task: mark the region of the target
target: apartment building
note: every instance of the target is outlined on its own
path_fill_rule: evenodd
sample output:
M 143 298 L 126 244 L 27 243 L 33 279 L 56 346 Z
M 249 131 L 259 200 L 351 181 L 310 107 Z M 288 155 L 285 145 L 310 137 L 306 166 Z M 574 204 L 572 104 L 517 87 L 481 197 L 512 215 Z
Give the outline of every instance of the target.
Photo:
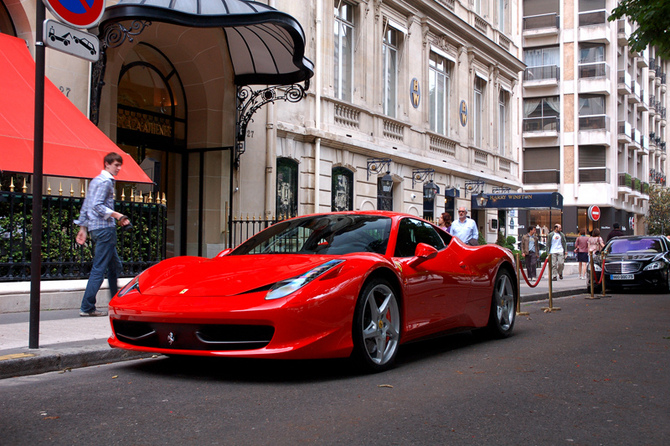
M 522 78 L 522 179 L 525 191 L 555 191 L 563 194 L 563 214 L 531 211 L 524 217 L 530 224 L 551 228 L 555 222 L 562 222 L 565 233 L 576 234 L 580 228 L 592 229 L 597 226 L 605 236 L 617 221 L 627 234 L 643 233 L 651 185 L 665 185 L 667 168 L 666 142 L 667 138 L 666 111 L 668 103 L 666 76 L 669 65 L 650 48 L 641 53 L 630 52 L 627 41 L 633 29 L 629 20 L 608 21 L 609 14 L 618 3 L 614 0 L 524 0 L 523 5 L 522 31 L 523 59 L 526 65 Z M 597 222 L 589 218 L 588 209 L 594 205 L 599 207 L 601 215 Z
M 250 163 L 252 156 L 241 160 L 242 175 L 240 193 L 262 194 L 271 201 L 257 211 L 301 214 L 327 211 L 387 209 L 431 218 L 462 205 L 470 209 L 473 194 L 520 190 L 519 74 L 524 66 L 521 61 L 518 2 L 509 0 L 466 1 L 450 0 L 329 0 L 300 3 L 277 0 L 275 6 L 295 16 L 304 25 L 310 45 L 306 54 L 315 62 L 315 74 L 306 100 L 299 104 L 276 103 L 270 116 L 271 128 L 261 119 L 254 124 L 253 157 L 264 157 L 267 163 Z M 487 241 L 496 241 L 499 226 L 504 233 L 517 233 L 516 214 L 489 210 L 471 212 Z M 265 190 L 258 190 L 258 178 L 265 177 Z

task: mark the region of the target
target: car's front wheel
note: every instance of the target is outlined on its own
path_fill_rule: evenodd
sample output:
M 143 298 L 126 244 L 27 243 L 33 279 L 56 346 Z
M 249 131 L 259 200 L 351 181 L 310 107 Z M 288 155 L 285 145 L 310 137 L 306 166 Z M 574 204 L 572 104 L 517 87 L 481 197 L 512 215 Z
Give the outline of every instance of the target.
M 400 314 L 397 295 L 393 287 L 385 279 L 372 279 L 365 284 L 357 302 L 354 317 L 352 332 L 354 347 L 354 356 L 367 371 L 378 372 L 386 370 L 392 366 L 395 360 L 399 346 L 400 336 Z
M 495 280 L 488 326 L 487 327 L 489 333 L 493 336 L 499 338 L 504 338 L 510 336 L 515 322 L 516 310 L 516 293 L 515 284 L 510 273 L 504 269 L 499 270 Z

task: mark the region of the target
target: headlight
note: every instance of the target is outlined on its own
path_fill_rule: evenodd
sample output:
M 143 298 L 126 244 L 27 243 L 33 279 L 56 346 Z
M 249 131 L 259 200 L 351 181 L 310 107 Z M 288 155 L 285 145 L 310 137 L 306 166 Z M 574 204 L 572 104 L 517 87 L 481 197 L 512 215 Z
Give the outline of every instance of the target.
M 299 276 L 278 282 L 271 288 L 265 298 L 267 301 L 284 297 L 296 291 L 323 274 L 344 262 L 344 260 L 331 260 Z
M 119 291 L 117 295 L 118 297 L 122 297 L 128 293 L 133 290 L 140 292 L 139 283 L 139 275 L 138 275 L 129 282 Z
M 648 265 L 644 268 L 644 271 L 648 271 L 659 270 L 664 268 L 664 263 L 660 261 L 655 261 Z
M 599 263 L 595 263 L 593 264 L 594 268 L 594 271 L 601 271 L 602 269 L 602 265 Z

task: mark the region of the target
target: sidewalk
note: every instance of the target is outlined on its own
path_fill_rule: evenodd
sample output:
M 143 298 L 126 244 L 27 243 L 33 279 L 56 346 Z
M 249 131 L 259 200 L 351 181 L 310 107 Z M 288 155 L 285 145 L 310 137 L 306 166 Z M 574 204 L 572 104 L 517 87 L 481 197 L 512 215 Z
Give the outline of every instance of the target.
M 108 317 L 81 318 L 78 310 L 68 309 L 66 310 L 44 310 L 40 311 L 39 336 L 39 349 L 29 349 L 29 312 L 0 314 L 0 379 L 17 376 L 29 375 L 140 358 L 153 356 L 147 353 L 133 352 L 110 348 L 106 339 L 112 334 Z M 586 293 L 586 281 L 578 279 L 577 273 L 567 275 L 568 267 L 563 280 L 552 281 L 552 298 Z M 548 299 L 548 284 L 546 271 L 540 284 L 534 288 L 529 287 L 521 277 L 521 303 Z

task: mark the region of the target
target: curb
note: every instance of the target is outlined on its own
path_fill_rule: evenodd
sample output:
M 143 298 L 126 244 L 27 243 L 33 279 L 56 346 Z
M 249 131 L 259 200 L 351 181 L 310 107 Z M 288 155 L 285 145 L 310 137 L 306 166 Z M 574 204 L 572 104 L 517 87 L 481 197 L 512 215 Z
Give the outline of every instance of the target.
M 88 345 L 90 346 L 53 349 L 54 348 L 26 349 L 20 349 L 15 353 L 0 357 L 0 379 L 22 376 L 40 374 L 55 371 L 66 371 L 70 369 L 151 357 L 154 354 L 143 352 L 136 352 L 117 349 L 113 349 L 106 345 Z

